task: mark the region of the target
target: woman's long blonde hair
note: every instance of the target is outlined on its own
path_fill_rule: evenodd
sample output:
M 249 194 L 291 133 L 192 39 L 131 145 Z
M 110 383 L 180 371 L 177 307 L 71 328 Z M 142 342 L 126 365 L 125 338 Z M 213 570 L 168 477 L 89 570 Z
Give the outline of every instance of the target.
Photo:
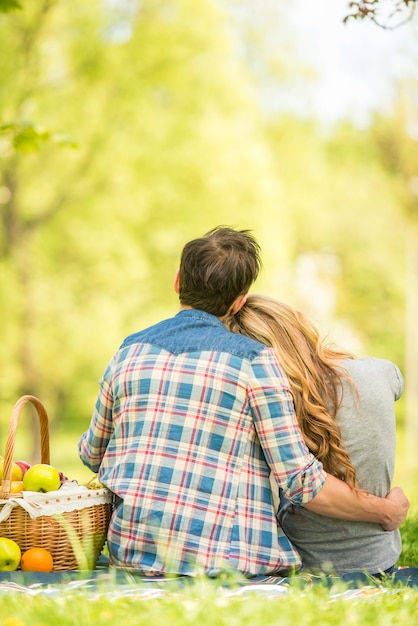
M 342 400 L 343 380 L 353 385 L 348 372 L 341 367 L 340 361 L 354 356 L 337 348 L 327 346 L 322 343 L 318 330 L 307 317 L 300 312 L 285 304 L 265 296 L 249 295 L 246 303 L 236 315 L 227 319 L 226 324 L 230 331 L 245 335 L 273 348 L 289 380 L 294 399 L 296 414 L 304 439 L 309 449 L 322 463 L 325 471 L 343 480 L 352 487 L 357 488 L 356 470 L 342 444 L 340 428 L 336 420 L 336 414 Z

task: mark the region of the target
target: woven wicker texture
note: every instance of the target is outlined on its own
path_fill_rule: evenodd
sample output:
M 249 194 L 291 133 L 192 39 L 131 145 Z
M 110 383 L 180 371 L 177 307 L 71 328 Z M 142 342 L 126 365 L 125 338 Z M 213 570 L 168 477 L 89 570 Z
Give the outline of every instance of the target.
M 43 515 L 32 519 L 28 512 L 20 506 L 16 506 L 12 509 L 8 518 L 0 523 L 0 536 L 9 538 L 17 542 L 22 552 L 33 547 L 43 547 L 51 553 L 54 563 L 53 570 L 89 569 L 93 568 L 104 546 L 112 508 L 112 499 L 109 491 L 108 502 L 103 502 L 103 489 L 89 493 L 88 503 L 82 504 L 80 509 L 49 515 Z M 3 478 L 0 488 L 0 501 L 22 498 L 20 493 L 11 493 L 11 481 L 13 457 L 18 423 L 24 407 L 30 402 L 38 413 L 40 432 L 41 462 L 50 464 L 50 455 L 48 418 L 45 408 L 39 399 L 34 396 L 27 395 L 21 397 L 15 405 L 10 420 L 4 458 Z M 5 505 L 3 501 L 0 505 L 0 513 Z

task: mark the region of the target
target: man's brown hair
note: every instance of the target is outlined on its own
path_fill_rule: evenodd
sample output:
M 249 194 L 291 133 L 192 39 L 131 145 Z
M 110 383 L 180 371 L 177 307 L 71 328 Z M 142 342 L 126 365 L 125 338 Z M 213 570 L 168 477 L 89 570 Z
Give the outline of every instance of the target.
M 249 230 L 236 230 L 230 227 L 218 226 L 201 237 L 187 243 L 182 252 L 180 266 L 179 289 L 180 303 L 201 310 L 219 317 L 224 316 L 238 296 L 247 293 L 250 287 L 257 278 L 261 265 L 260 252 L 260 246 L 252 235 Z

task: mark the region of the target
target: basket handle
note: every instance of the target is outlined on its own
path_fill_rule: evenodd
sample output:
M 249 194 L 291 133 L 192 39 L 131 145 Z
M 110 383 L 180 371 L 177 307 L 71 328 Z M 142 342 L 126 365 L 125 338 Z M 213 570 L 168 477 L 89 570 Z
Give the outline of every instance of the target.
M 10 420 L 5 450 L 3 472 L 3 477 L 0 489 L 0 499 L 6 497 L 10 496 L 11 487 L 12 467 L 15 443 L 17 426 L 20 416 L 25 406 L 29 402 L 34 406 L 37 412 L 39 420 L 40 431 L 41 463 L 50 464 L 49 432 L 47 412 L 41 401 L 37 397 L 30 395 L 24 395 L 15 403 Z

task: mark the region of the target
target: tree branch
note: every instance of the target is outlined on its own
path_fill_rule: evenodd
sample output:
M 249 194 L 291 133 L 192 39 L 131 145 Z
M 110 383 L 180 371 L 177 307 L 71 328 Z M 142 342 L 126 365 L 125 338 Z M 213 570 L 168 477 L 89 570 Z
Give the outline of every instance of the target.
M 350 1 L 348 7 L 354 11 L 343 18 L 344 23 L 351 19 L 367 19 L 376 24 L 378 27 L 389 30 L 393 30 L 402 26 L 411 21 L 415 14 L 417 0 L 393 0 L 393 9 L 384 15 L 381 8 L 382 4 L 381 0 L 359 0 L 359 1 Z M 407 8 L 408 12 L 406 17 L 397 22 L 395 21 L 400 15 L 404 13 Z

